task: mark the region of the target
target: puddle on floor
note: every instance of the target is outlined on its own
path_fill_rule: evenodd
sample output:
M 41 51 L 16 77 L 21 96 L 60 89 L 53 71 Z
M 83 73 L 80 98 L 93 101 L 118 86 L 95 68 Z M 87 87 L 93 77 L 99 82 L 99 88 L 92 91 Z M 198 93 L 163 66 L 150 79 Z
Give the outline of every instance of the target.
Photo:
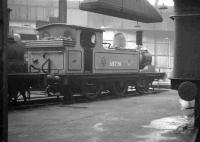
M 145 125 L 141 127 L 149 129 L 153 132 L 151 132 L 145 135 L 137 136 L 138 139 L 139 137 L 139 142 L 153 142 L 168 141 L 166 142 L 177 140 L 178 138 L 175 134 L 176 131 L 183 131 L 183 129 L 179 129 L 187 125 L 189 122 L 188 118 L 184 116 L 170 116 L 172 117 L 167 117 L 159 119 L 153 120 L 151 121 L 149 125 Z M 172 135 L 166 135 L 170 133 L 174 134 Z
M 153 128 L 161 130 L 175 130 L 179 127 L 187 124 L 188 122 L 188 121 L 187 117 L 183 116 L 173 116 L 171 117 L 167 117 L 151 121 L 150 125 L 144 125 L 143 127 L 149 128 Z
M 94 125 L 93 128 L 97 131 L 102 132 L 106 130 L 103 128 L 103 123 L 98 123 Z

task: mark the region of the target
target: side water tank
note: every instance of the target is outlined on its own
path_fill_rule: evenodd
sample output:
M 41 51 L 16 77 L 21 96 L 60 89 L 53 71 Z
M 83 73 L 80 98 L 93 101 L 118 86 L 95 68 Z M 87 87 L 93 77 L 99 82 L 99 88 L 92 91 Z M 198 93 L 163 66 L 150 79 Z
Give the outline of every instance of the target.
M 8 68 L 8 73 L 16 73 L 23 72 L 25 71 L 24 58 L 24 46 L 21 42 L 17 42 L 13 40 L 15 39 L 9 38 L 8 41 L 7 52 Z
M 146 66 L 149 65 L 151 65 L 152 61 L 152 56 L 149 52 L 148 50 L 140 50 L 139 59 L 139 68 L 142 69 Z

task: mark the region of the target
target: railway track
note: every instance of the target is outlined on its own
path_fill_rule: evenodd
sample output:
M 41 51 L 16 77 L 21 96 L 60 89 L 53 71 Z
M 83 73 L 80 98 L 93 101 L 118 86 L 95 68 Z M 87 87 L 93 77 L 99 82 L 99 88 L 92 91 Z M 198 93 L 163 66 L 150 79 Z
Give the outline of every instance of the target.
M 48 97 L 43 93 L 37 92 L 36 94 L 40 97 L 31 98 L 25 102 L 21 99 L 18 100 L 17 103 L 12 104 L 11 102 L 8 107 L 9 111 L 16 110 L 30 109 L 35 108 L 52 105 L 64 104 L 68 105 L 67 104 L 84 103 L 86 103 L 100 101 L 108 100 L 113 99 L 118 99 L 130 97 L 134 97 L 146 95 L 153 94 L 157 94 L 164 91 L 167 91 L 167 89 L 162 89 L 150 90 L 146 92 L 141 93 L 143 94 L 137 93 L 134 89 L 129 91 L 125 94 L 126 95 L 120 96 L 112 95 L 105 91 L 106 92 L 102 92 L 102 95 L 101 95 L 97 98 L 94 100 L 89 100 L 85 98 L 85 97 L 80 94 L 74 94 L 71 101 L 72 102 L 66 103 L 63 100 L 63 96 L 54 96 Z M 43 94 L 43 98 L 42 96 Z

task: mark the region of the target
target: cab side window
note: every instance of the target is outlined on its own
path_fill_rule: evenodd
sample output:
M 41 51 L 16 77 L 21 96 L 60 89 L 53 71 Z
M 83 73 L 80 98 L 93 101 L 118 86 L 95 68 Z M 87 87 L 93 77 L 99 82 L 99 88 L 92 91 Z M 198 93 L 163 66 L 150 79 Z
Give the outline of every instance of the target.
M 80 43 L 83 48 L 94 48 L 96 44 L 96 36 L 95 32 L 86 30 L 83 30 L 80 35 Z

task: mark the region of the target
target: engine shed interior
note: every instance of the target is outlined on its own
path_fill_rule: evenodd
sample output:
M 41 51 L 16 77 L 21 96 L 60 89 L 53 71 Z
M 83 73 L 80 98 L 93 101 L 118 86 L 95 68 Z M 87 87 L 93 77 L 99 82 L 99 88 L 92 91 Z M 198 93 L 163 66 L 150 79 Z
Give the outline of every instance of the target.
M 200 39 L 200 2 L 196 0 L 190 1 L 182 0 L 58 0 L 1 0 L 0 5 L 1 12 L 0 19 L 0 74 L 2 78 L 0 92 L 0 113 L 5 117 L 0 119 L 0 141 L 4 142 L 11 141 L 24 141 L 28 140 L 35 141 L 64 141 L 68 140 L 88 142 L 115 141 L 147 141 L 152 140 L 156 142 L 172 140 L 198 142 L 200 138 L 200 61 Z M 31 105 L 31 111 L 13 112 L 8 113 L 9 109 L 26 108 Z M 39 106 L 39 109 L 32 110 L 32 106 Z M 27 121 L 31 116 L 31 121 Z

